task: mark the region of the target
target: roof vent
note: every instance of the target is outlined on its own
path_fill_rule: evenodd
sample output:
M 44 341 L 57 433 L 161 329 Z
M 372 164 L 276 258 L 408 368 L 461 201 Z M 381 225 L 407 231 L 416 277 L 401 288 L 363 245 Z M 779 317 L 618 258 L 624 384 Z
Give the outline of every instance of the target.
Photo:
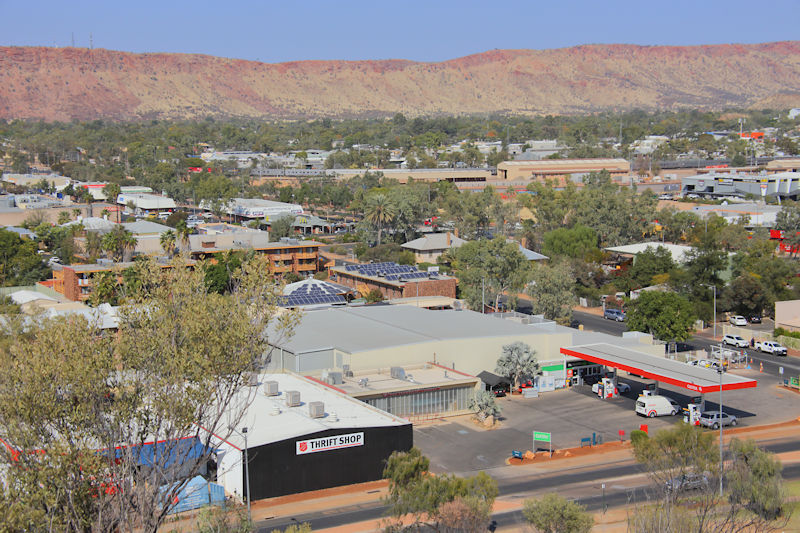
M 390 370 L 390 374 L 391 378 L 401 380 L 405 380 L 405 377 L 406 378 L 404 369 L 401 367 L 391 367 Z
M 251 372 L 248 377 L 248 386 L 254 387 L 259 385 L 259 377 L 258 373 L 254 372 Z
M 264 384 L 264 392 L 266 396 L 279 396 L 279 385 L 277 381 L 265 381 Z
M 335 412 L 331 412 L 328 414 L 328 418 L 330 422 L 338 422 L 339 419 L 337 414 Z
M 300 392 L 298 391 L 286 391 L 285 395 L 286 397 L 286 405 L 289 407 L 296 407 L 301 405 Z
M 308 407 L 309 405 L 309 416 L 312 418 L 323 418 L 325 413 L 324 412 L 324 403 L 319 401 L 315 401 L 313 402 L 309 402 Z
M 276 406 L 273 406 L 270 414 L 273 416 L 275 416 L 280 415 L 281 411 L 280 407 Z

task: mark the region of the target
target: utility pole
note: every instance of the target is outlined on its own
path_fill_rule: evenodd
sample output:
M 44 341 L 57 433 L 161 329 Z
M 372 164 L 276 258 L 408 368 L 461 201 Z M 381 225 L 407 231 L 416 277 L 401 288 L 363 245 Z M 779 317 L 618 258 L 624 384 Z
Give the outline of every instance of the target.
M 93 37 L 91 33 L 90 34 L 90 45 L 89 47 L 91 51 L 93 48 Z

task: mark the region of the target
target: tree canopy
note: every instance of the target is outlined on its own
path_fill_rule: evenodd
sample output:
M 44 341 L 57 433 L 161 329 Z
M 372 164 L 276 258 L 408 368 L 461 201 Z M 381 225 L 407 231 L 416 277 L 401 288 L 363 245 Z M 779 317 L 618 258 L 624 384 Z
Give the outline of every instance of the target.
M 656 291 L 642 291 L 636 299 L 630 302 L 626 315 L 629 330 L 646 332 L 652 334 L 655 338 L 666 341 L 684 341 L 690 336 L 695 318 L 691 305 L 687 299 L 675 293 Z

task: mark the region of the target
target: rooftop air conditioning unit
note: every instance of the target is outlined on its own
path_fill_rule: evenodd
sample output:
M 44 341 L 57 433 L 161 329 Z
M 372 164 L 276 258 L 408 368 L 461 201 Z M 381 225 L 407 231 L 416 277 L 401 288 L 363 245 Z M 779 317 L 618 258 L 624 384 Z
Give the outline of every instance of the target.
M 401 380 L 405 380 L 405 377 L 406 378 L 404 369 L 401 367 L 391 367 L 390 370 L 390 374 L 391 378 Z
M 258 373 L 254 372 L 251 372 L 248 377 L 248 386 L 254 387 L 259 385 L 259 377 Z
M 313 402 L 309 402 L 308 406 L 309 408 L 309 416 L 312 418 L 323 418 L 325 413 L 324 412 L 324 402 L 315 401 Z
M 301 405 L 300 392 L 298 391 L 286 391 L 285 395 L 286 397 L 286 405 L 289 407 L 296 407 Z
M 279 385 L 277 381 L 265 381 L 264 384 L 264 392 L 266 396 L 279 396 Z
M 343 383 L 342 372 L 330 370 L 324 370 L 322 373 L 322 380 L 329 384 L 336 385 Z

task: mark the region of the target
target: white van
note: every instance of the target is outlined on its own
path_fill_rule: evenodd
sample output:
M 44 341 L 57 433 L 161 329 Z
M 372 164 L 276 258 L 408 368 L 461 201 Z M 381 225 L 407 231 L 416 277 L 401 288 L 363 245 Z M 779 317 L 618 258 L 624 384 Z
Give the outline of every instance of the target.
M 635 412 L 640 415 L 649 417 L 675 415 L 681 412 L 681 408 L 677 402 L 665 396 L 655 395 L 649 396 L 640 396 L 636 402 Z

